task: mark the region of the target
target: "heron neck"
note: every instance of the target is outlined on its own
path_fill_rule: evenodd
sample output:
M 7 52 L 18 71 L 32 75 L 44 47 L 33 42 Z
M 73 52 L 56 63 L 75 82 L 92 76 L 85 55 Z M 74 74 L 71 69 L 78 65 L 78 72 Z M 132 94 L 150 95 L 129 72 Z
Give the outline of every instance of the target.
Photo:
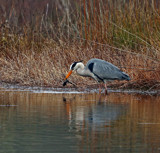
M 83 68 L 78 68 L 76 72 L 80 75 L 82 76 L 86 76 L 85 73 L 85 69 Z
M 90 72 L 88 71 L 84 68 L 79 68 L 78 67 L 77 72 L 80 76 L 82 76 L 86 77 L 91 76 Z

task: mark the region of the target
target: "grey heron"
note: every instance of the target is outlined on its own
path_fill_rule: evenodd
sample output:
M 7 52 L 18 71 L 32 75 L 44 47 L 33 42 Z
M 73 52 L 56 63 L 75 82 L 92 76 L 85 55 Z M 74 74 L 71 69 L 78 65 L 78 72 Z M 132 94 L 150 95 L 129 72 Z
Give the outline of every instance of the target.
M 98 82 L 103 82 L 105 85 L 105 93 L 107 93 L 107 84 L 106 86 L 107 81 L 120 80 L 125 80 L 129 81 L 130 79 L 130 77 L 124 72 L 123 72 L 116 66 L 111 63 L 104 60 L 99 59 L 95 58 L 92 59 L 90 59 L 87 63 L 85 67 L 82 61 L 72 63 L 70 66 L 70 70 L 68 74 L 66 75 L 64 85 L 66 85 L 68 77 L 72 74 L 73 71 L 76 71 L 78 75 L 86 77 L 90 77 L 94 79 Z

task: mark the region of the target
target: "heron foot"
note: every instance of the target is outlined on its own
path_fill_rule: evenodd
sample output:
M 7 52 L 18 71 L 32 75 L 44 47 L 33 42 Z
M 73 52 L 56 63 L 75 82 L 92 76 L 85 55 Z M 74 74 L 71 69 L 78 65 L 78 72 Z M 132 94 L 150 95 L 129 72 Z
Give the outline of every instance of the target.
M 105 95 L 108 95 L 107 84 L 105 84 Z
M 105 95 L 108 95 L 108 91 L 106 89 L 105 91 Z

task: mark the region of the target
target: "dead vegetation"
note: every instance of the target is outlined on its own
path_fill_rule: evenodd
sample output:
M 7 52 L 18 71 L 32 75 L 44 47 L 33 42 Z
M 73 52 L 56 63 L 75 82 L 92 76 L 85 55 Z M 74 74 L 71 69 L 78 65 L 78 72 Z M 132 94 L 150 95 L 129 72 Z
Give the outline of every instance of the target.
M 82 60 L 86 63 L 91 58 L 100 58 L 108 61 L 116 65 L 129 74 L 132 80 L 129 82 L 115 82 L 110 84 L 110 86 L 115 87 L 145 89 L 160 89 L 160 15 L 159 2 L 146 0 L 142 2 L 137 0 L 131 1 L 113 0 L 115 1 L 103 0 L 99 1 L 93 0 L 84 0 L 77 1 L 69 0 L 64 3 L 64 1 L 51 1 L 47 0 L 41 8 L 43 11 L 34 12 L 34 17 L 32 10 L 27 14 L 23 9 L 27 2 L 24 2 L 18 5 L 15 0 L 13 3 L 2 3 L 0 7 L 4 14 L 1 14 L 0 29 L 0 78 L 1 82 L 24 85 L 35 86 L 44 86 L 61 87 L 64 77 L 68 70 L 69 66 L 72 62 Z M 73 75 L 70 79 L 79 86 L 94 86 L 95 82 L 89 79 L 84 79 Z

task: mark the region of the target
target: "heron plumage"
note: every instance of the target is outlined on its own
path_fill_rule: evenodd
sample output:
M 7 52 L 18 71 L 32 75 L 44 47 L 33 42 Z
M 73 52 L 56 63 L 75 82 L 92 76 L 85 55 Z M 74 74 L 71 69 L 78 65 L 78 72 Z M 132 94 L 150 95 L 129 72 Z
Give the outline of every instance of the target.
M 67 74 L 66 79 L 71 75 L 72 71 L 76 71 L 77 73 L 78 74 L 85 77 L 90 77 L 94 78 L 97 82 L 102 82 L 106 83 L 107 81 L 118 80 L 125 80 L 129 81 L 130 79 L 130 77 L 126 73 L 122 71 L 116 66 L 111 63 L 104 60 L 99 59 L 95 58 L 92 59 L 90 59 L 87 63 L 85 67 L 82 61 L 72 63 L 70 67 L 70 72 Z M 106 86 L 105 87 L 106 89 Z
M 129 76 L 124 72 L 123 72 L 116 66 L 111 63 L 108 62 L 103 60 L 94 58 L 94 59 L 89 60 L 86 65 L 86 69 L 91 69 L 89 68 L 92 63 L 92 73 L 93 73 L 97 76 L 103 80 L 109 80 L 107 81 L 114 80 L 130 80 Z

